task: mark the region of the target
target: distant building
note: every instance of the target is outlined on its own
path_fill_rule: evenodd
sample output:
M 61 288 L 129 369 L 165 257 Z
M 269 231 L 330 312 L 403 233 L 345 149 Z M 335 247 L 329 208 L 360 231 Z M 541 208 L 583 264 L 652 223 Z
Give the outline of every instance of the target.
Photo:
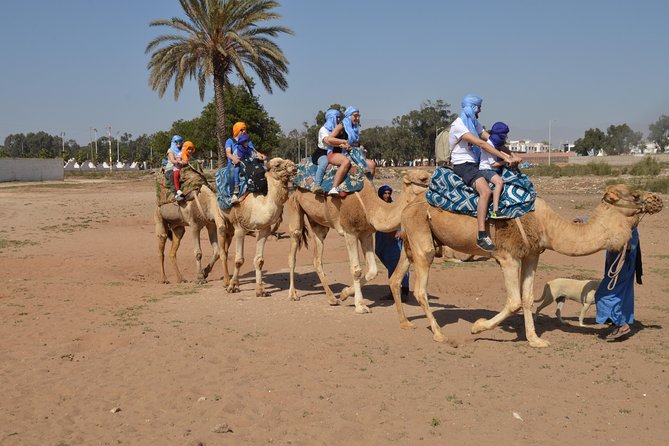
M 548 145 L 538 142 L 534 142 L 530 140 L 513 140 L 509 142 L 509 148 L 512 152 L 523 153 L 529 153 L 527 154 L 537 153 L 548 152 Z

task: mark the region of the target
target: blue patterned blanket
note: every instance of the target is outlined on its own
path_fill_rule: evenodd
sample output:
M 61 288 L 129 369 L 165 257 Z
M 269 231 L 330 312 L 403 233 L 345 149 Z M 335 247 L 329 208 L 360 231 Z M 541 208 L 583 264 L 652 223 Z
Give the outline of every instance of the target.
M 227 165 L 218 170 L 215 175 L 215 181 L 217 189 L 218 204 L 221 209 L 228 209 L 232 206 L 231 199 L 234 192 L 234 169 L 235 165 L 231 162 L 228 162 Z M 238 196 L 239 198 L 247 191 L 247 180 L 244 174 L 244 169 L 240 169 L 239 179 L 240 178 Z
M 465 185 L 461 178 L 454 173 L 452 169 L 439 166 L 433 173 L 426 197 L 429 204 L 447 211 L 475 216 L 477 215 L 478 194 L 471 188 Z M 519 170 L 512 170 L 504 168 L 502 175 L 504 186 L 500 202 L 498 215 L 508 218 L 516 218 L 534 210 L 536 195 L 533 184 L 526 175 Z M 491 199 L 487 217 L 489 217 L 493 207 Z M 490 187 L 494 189 L 494 184 Z
M 352 162 L 351 167 L 344 181 L 339 187 L 339 191 L 349 193 L 361 190 L 364 184 L 365 172 L 367 165 L 363 151 L 357 148 L 353 148 L 350 158 Z M 294 186 L 311 191 L 314 184 L 314 179 L 317 168 L 317 165 L 313 163 L 311 157 L 307 157 L 301 161 L 297 168 L 297 173 L 293 180 Z M 339 166 L 328 165 L 325 175 L 321 184 L 322 190 L 326 193 L 332 188 L 336 171 Z

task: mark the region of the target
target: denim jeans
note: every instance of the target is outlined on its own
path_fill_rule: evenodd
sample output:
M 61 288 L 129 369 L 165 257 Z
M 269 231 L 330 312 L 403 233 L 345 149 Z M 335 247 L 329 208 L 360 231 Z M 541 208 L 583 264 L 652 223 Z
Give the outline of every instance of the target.
M 315 184 L 319 185 L 321 184 L 327 168 L 328 164 L 328 160 L 326 155 L 325 155 L 318 157 L 318 167 L 315 176 L 315 181 L 314 179 Z

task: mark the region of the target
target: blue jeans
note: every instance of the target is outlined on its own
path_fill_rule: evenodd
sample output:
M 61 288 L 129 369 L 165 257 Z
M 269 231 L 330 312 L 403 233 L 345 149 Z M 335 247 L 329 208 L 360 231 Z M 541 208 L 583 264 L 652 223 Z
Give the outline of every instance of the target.
M 324 176 L 328 165 L 328 162 L 327 155 L 323 155 L 318 158 L 318 167 L 315 176 L 315 181 L 314 179 L 315 184 L 320 185 L 322 182 Z

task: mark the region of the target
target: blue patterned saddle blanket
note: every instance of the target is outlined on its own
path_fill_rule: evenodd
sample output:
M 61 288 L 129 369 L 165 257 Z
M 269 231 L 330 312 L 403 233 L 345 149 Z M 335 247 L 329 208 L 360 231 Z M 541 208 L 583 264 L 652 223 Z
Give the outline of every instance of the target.
M 222 209 L 229 209 L 232 205 L 232 196 L 234 192 L 234 169 L 235 165 L 229 161 L 226 165 L 218 170 L 215 175 L 215 182 L 217 190 L 218 205 Z M 240 178 L 239 185 L 238 197 L 243 196 L 247 189 L 248 185 L 244 173 L 244 169 L 240 169 L 239 178 Z
M 473 216 L 477 216 L 477 206 L 479 197 L 475 190 L 465 185 L 461 178 L 454 173 L 452 169 L 444 167 L 438 167 L 432 175 L 428 191 L 426 197 L 429 204 L 435 207 L 448 211 Z M 504 168 L 502 174 L 504 186 L 500 199 L 498 215 L 507 218 L 516 218 L 534 210 L 536 195 L 533 184 L 529 178 L 519 170 L 512 170 Z M 488 209 L 488 218 L 493 208 L 492 199 Z M 494 189 L 494 185 L 490 183 L 491 189 Z
M 351 163 L 351 167 L 347 175 L 342 183 L 339 187 L 339 191 L 350 193 L 361 190 L 363 187 L 367 165 L 364 154 L 359 148 L 353 148 L 350 155 Z M 297 168 L 297 173 L 293 179 L 293 186 L 311 191 L 314 185 L 314 180 L 318 165 L 313 163 L 311 157 L 307 157 L 301 161 Z M 322 192 L 327 193 L 333 186 L 335 174 L 339 166 L 329 165 L 328 166 L 321 184 Z

